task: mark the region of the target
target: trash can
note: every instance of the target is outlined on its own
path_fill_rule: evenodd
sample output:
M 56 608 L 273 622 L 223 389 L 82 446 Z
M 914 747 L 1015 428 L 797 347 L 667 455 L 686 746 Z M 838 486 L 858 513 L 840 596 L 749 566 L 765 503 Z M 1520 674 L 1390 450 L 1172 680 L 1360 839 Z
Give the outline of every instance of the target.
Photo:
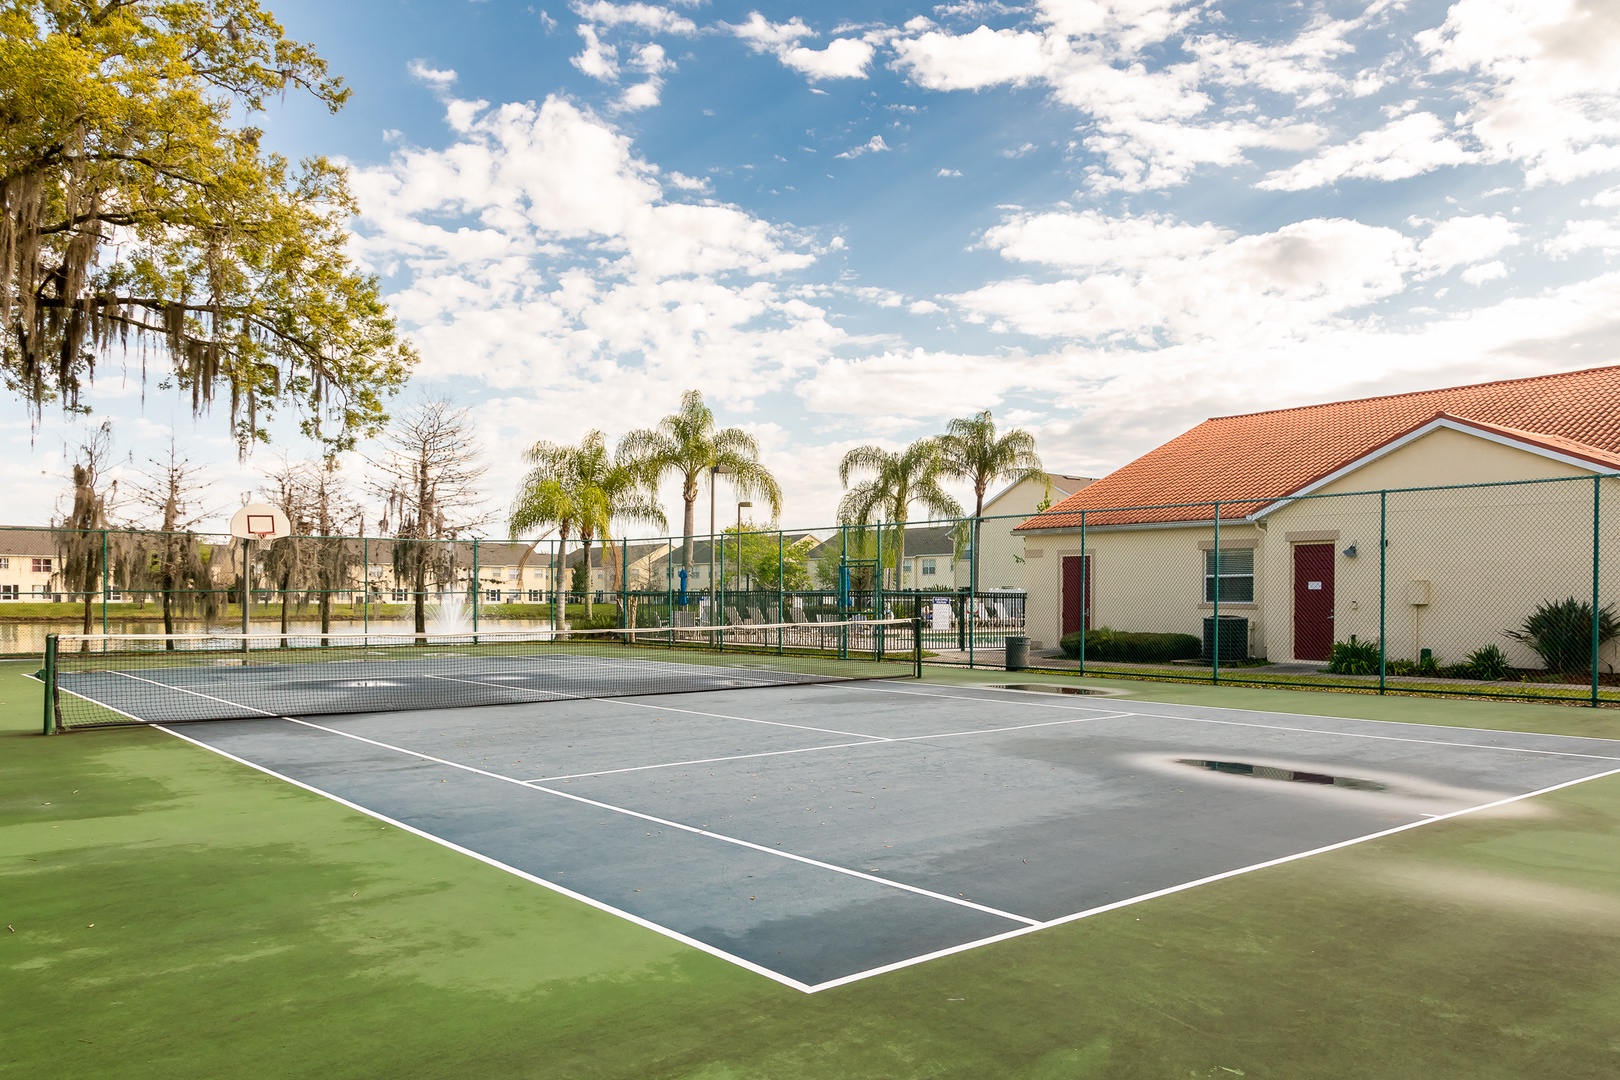
M 1239 662 L 1248 658 L 1249 621 L 1245 616 L 1219 616 L 1219 630 L 1215 625 L 1217 621 L 1214 617 L 1204 617 L 1201 658 L 1208 663 L 1216 656 L 1216 639 L 1219 638 L 1219 660 L 1223 663 Z
M 1029 637 L 1024 635 L 1012 635 L 1005 638 L 1005 661 L 1004 666 L 1006 671 L 1019 671 L 1027 669 L 1029 652 Z

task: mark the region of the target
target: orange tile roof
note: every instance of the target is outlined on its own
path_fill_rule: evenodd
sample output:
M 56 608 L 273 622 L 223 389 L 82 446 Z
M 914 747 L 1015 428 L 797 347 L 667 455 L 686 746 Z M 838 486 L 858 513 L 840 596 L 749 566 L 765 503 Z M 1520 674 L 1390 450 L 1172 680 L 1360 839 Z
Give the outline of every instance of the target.
M 1086 515 L 1088 525 L 1208 520 L 1213 515 L 1209 500 L 1222 500 L 1222 516 L 1235 519 L 1255 512 L 1275 499 L 1296 492 L 1440 416 L 1451 417 L 1620 469 L 1620 365 L 1542 376 L 1210 419 L 1054 505 L 1045 515 L 1025 521 L 1018 531 L 1079 527 L 1081 512 L 1126 507 L 1159 507 Z M 1174 504 L 1205 502 L 1196 508 Z

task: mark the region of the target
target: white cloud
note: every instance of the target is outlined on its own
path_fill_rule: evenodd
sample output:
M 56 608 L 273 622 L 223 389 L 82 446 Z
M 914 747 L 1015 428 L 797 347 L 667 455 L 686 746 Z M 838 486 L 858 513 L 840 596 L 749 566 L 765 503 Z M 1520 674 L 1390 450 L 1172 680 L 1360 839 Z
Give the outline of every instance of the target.
M 845 339 L 821 307 L 785 295 L 772 278 L 813 264 L 815 255 L 797 234 L 725 203 L 669 202 L 652 166 L 634 155 L 630 141 L 601 120 L 558 98 L 539 105 L 458 103 L 451 144 L 441 149 L 401 149 L 386 166 L 356 171 L 353 184 L 364 210 L 354 248 L 367 265 L 406 281 L 389 299 L 423 354 L 423 378 L 466 377 L 475 372 L 490 388 L 541 395 L 546 413 L 593 419 L 605 386 L 614 385 L 616 419 L 654 420 L 681 391 L 698 382 L 735 402 L 780 386 Z
M 1477 286 L 1489 281 L 1505 278 L 1508 274 L 1508 270 L 1505 264 L 1499 260 L 1474 266 L 1462 272 L 1460 276 L 1464 282 Z
M 616 81 L 618 75 L 617 48 L 601 41 L 595 26 L 583 23 L 576 30 L 586 44 L 582 52 L 570 58 L 570 62 L 584 74 L 604 82 Z
M 981 89 L 997 85 L 1023 85 L 1056 72 L 1060 57 L 1069 53 L 1064 39 L 1031 32 L 1006 29 L 994 31 L 982 25 L 965 36 L 933 30 L 914 37 L 895 40 L 896 65 L 920 86 L 935 90 Z
M 434 69 L 419 59 L 411 59 L 406 66 L 411 77 L 419 82 L 437 89 L 445 89 L 454 84 L 458 77 L 454 69 Z
M 909 313 L 916 315 L 922 315 L 938 313 L 946 310 L 935 302 L 928 300 L 918 300 L 910 304 L 907 309 Z
M 1442 273 L 1457 266 L 1479 263 L 1520 242 L 1520 226 L 1501 216 L 1472 215 L 1455 217 L 1436 224 L 1428 237 L 1419 246 L 1420 255 L 1430 264 L 1431 273 Z
M 783 49 L 778 55 L 783 64 L 808 76 L 813 80 L 865 78 L 875 51 L 874 46 L 867 42 L 856 38 L 840 38 L 830 42 L 825 49 L 816 50 L 801 46 Z
M 1530 184 L 1559 183 L 1620 168 L 1620 63 L 1620 6 L 1609 0 L 1457 0 L 1440 27 L 1417 35 L 1418 45 L 1429 54 L 1434 72 L 1471 74 L 1482 80 L 1478 88 L 1467 91 L 1472 104 L 1463 119 L 1491 159 L 1521 162 Z
M 1405 179 L 1445 166 L 1463 164 L 1477 159 L 1477 154 L 1469 151 L 1445 131 L 1445 123 L 1430 112 L 1416 112 L 1400 117 L 1379 130 L 1364 132 L 1348 142 L 1323 149 L 1314 157 L 1288 168 L 1270 173 L 1256 185 L 1267 190 L 1299 191 L 1327 185 L 1343 178 L 1363 178 L 1382 181 Z
M 1543 245 L 1545 251 L 1555 259 L 1563 259 L 1585 251 L 1594 250 L 1606 255 L 1620 253 L 1620 219 L 1604 220 L 1579 220 L 1567 222 L 1560 235 Z
M 796 15 L 785 23 L 777 24 L 769 22 L 758 11 L 751 12 L 747 22 L 740 25 L 720 24 L 731 31 L 738 38 L 748 43 L 755 52 L 775 52 L 793 45 L 804 38 L 813 37 L 817 34 Z
M 575 3 L 572 10 L 585 22 L 607 27 L 630 26 L 646 31 L 688 35 L 696 33 L 696 26 L 691 20 L 663 7 L 642 3 L 615 4 L 602 0 L 590 3 Z
M 936 175 L 941 178 L 953 178 L 962 176 L 960 169 L 940 168 Z
M 1095 212 L 1021 215 L 988 232 L 984 241 L 1010 259 L 1060 267 L 1081 274 L 1049 282 L 1019 279 L 996 282 L 950 297 L 969 317 L 1035 336 L 1134 341 L 1143 345 L 1220 338 L 1255 338 L 1317 323 L 1401 292 L 1408 274 L 1428 264 L 1415 242 L 1396 230 L 1340 219 L 1308 219 L 1265 233 L 1244 236 L 1210 225 L 1188 225 L 1162 217 L 1112 219 Z
M 867 142 L 835 156 L 841 159 L 852 159 L 868 153 L 877 153 L 886 152 L 891 149 L 880 135 L 874 135 Z

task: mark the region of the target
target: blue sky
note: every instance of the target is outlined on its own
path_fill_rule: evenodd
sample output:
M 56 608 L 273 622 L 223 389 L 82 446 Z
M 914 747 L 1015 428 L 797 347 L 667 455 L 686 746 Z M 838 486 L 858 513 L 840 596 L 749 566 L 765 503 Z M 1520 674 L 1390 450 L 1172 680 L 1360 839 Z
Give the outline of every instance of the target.
M 365 212 L 355 226 L 354 256 L 382 278 L 402 327 L 425 357 L 411 393 L 444 394 L 477 410 L 493 508 L 510 498 L 522 445 L 652 424 L 689 388 L 701 389 L 724 422 L 753 430 L 787 493 L 786 525 L 817 525 L 833 518 L 840 454 L 863 441 L 899 446 L 980 408 L 1035 432 L 1050 470 L 1100 475 L 1208 416 L 1593 366 L 1620 361 L 1620 8 L 1609 0 L 1269 3 L 1232 0 L 1038 0 L 1016 3 L 515 3 L 502 0 L 269 0 L 292 36 L 313 42 L 356 92 L 337 117 L 291 97 L 263 120 L 268 143 L 291 156 L 322 153 L 347 161 Z M 226 511 L 271 453 L 236 465 L 219 415 L 194 423 L 183 406 L 105 377 L 92 400 L 139 459 L 173 433 L 195 460 L 208 461 Z M 76 424 L 53 416 L 36 432 L 7 404 L 13 521 L 48 518 Z M 306 454 L 289 429 L 281 446 Z

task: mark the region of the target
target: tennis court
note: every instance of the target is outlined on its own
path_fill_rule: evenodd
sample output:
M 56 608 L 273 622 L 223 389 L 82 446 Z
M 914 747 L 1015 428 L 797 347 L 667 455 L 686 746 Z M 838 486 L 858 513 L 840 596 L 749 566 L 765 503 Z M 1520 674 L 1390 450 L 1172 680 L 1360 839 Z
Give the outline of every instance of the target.
M 573 686 L 531 669 L 542 660 L 450 650 L 390 680 L 351 660 L 231 668 L 226 661 L 62 674 L 63 690 L 140 718 L 232 715 L 232 722 L 167 725 L 178 735 L 804 991 L 820 990 L 1256 868 L 1469 812 L 1512 812 L 1522 796 L 1620 771 L 1620 741 L 1135 702 L 1127 696 L 1081 698 L 890 680 L 809 675 L 781 656 L 583 658 L 572 643 L 544 658 L 548 670 L 572 668 Z M 407 708 L 412 693 L 442 693 L 444 685 L 477 697 L 454 707 Z M 355 701 L 379 693 L 377 711 L 333 715 L 327 695 L 345 689 Z M 299 715 L 299 694 L 322 705 Z

